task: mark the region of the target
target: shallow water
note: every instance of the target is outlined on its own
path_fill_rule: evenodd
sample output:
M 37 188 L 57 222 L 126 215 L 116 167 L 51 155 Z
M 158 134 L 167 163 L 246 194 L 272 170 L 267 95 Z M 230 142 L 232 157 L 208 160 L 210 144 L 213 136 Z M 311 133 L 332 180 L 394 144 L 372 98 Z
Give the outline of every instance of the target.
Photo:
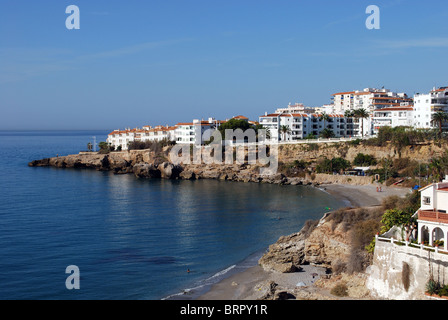
M 3 156 L 0 173 L 2 189 L 0 196 L 0 257 L 0 299 L 160 299 L 183 291 L 188 288 L 204 288 L 231 273 L 254 264 L 265 248 L 281 236 L 298 231 L 306 220 L 321 218 L 327 207 L 337 208 L 345 205 L 330 195 L 311 187 L 230 182 L 210 180 L 180 181 L 138 179 L 131 175 L 115 175 L 111 173 L 85 169 L 32 168 L 27 166 L 28 161 L 59 155 L 72 154 L 86 149 L 87 144 L 95 135 L 97 142 L 106 140 L 106 132 L 0 132 L 0 146 Z M 77 265 L 80 271 L 80 290 L 68 290 L 64 284 L 69 275 L 64 272 L 68 265 Z

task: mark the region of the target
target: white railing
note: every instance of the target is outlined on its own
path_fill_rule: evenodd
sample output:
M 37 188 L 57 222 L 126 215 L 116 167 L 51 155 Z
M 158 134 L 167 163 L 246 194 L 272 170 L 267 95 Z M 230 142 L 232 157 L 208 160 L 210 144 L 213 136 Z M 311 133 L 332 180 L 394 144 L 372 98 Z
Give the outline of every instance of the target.
M 392 238 L 389 238 L 381 237 L 378 235 L 375 236 L 375 241 L 377 242 L 379 241 L 386 242 L 397 245 L 404 245 L 404 246 L 422 250 L 426 249 L 427 250 L 442 254 L 448 254 L 448 251 L 441 249 L 437 246 L 434 246 L 436 247 L 424 245 L 423 243 L 419 244 L 412 243 L 408 241 L 403 241 Z

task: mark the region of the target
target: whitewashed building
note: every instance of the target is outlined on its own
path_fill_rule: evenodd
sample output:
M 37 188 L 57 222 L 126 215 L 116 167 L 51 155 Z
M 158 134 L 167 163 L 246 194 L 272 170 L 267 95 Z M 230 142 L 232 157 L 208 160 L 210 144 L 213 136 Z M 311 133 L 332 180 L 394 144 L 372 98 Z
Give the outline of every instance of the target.
M 336 137 L 340 137 L 347 136 L 347 120 L 342 114 L 328 114 L 329 120 L 324 120 L 323 114 L 310 113 L 312 114 L 300 113 L 276 113 L 266 114 L 259 117 L 259 123 L 265 128 L 269 130 L 270 138 L 271 142 L 302 140 L 311 134 L 317 138 L 325 128 L 327 128 L 333 131 Z M 288 129 L 284 131 L 282 129 L 283 126 Z
M 417 93 L 414 97 L 414 115 L 413 124 L 415 128 L 434 128 L 439 125 L 431 122 L 432 116 L 435 113 L 439 111 L 448 112 L 448 87 L 441 87 L 439 88 L 434 88 L 431 92 L 427 94 L 423 94 Z M 447 127 L 445 123 L 445 128 Z
M 448 251 L 448 175 L 443 182 L 432 184 L 420 189 L 421 197 L 421 206 L 418 212 L 418 243 L 426 242 L 430 245 L 434 245 L 435 241 L 443 241 L 443 249 Z
M 374 124 L 374 111 L 380 109 L 407 106 L 412 105 L 412 100 L 404 93 L 399 93 L 393 92 L 387 89 L 366 88 L 362 90 L 342 92 L 336 93 L 332 95 L 332 101 L 334 105 L 334 112 L 343 114 L 347 111 L 354 111 L 360 109 L 364 109 L 369 113 L 369 117 L 364 119 L 354 119 L 354 136 L 369 136 L 376 133 L 375 128 L 379 126 Z
M 175 137 L 174 132 L 175 128 L 173 125 L 172 127 L 168 126 L 157 126 L 153 128 L 150 126 L 144 126 L 141 128 L 136 128 L 132 129 L 128 128 L 124 130 L 115 130 L 108 135 L 106 142 L 115 148 L 121 147 L 121 150 L 127 150 L 130 142 L 137 141 L 145 142 L 148 141 L 158 141 L 165 140 L 174 141 Z
M 414 109 L 412 106 L 405 106 L 401 107 L 395 107 L 379 109 L 373 111 L 373 115 L 372 119 L 373 125 L 373 134 L 377 134 L 380 128 L 386 126 L 393 127 L 402 126 L 406 126 L 410 127 L 413 125 Z
M 208 120 L 203 120 L 195 119 L 191 122 L 185 123 L 180 123 L 176 124 L 176 128 L 174 131 L 175 139 L 176 143 L 185 144 L 201 144 L 205 141 L 209 140 L 213 131 L 218 129 L 218 127 L 226 121 L 218 120 L 214 118 L 208 118 Z M 241 116 L 237 116 L 236 119 L 242 119 L 248 121 L 248 118 Z
M 277 108 L 274 113 L 314 113 L 316 112 L 315 108 L 310 107 L 306 106 L 302 103 L 298 103 L 296 102 L 293 106 L 290 102 L 287 107 L 283 108 Z

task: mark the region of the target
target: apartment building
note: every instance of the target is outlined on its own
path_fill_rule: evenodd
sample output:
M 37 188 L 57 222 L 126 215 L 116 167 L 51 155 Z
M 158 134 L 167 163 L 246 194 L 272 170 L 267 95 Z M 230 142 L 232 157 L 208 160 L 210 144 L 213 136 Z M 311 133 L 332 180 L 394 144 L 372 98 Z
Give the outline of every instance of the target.
M 434 88 L 430 93 L 426 94 L 421 94 L 419 93 L 415 94 L 413 101 L 414 103 L 414 117 L 413 126 L 416 128 L 435 128 L 439 124 L 432 123 L 431 119 L 433 114 L 439 111 L 448 112 L 448 87 L 441 87 L 437 88 Z M 447 129 L 447 123 L 443 126 Z
M 208 120 L 202 120 L 194 119 L 193 122 L 184 123 L 180 123 L 176 124 L 176 128 L 174 132 L 175 138 L 176 143 L 185 144 L 194 144 L 201 143 L 210 139 L 212 130 L 217 129 L 222 122 L 213 118 L 209 118 Z
M 276 113 L 266 114 L 259 117 L 259 123 L 265 128 L 269 130 L 271 142 L 286 141 L 291 141 L 303 139 L 310 135 L 318 137 L 325 128 L 327 128 L 333 131 L 336 137 L 347 136 L 347 120 L 342 114 L 328 114 L 328 119 L 325 119 L 322 114 L 312 113 L 308 114 L 304 113 Z
M 106 142 L 112 146 L 116 148 L 121 147 L 122 150 L 127 150 L 130 142 L 136 141 L 140 141 L 144 142 L 149 141 L 159 141 L 167 139 L 168 140 L 175 140 L 175 134 L 174 136 L 175 126 L 157 126 L 153 128 L 150 126 L 144 126 L 141 128 L 136 128 L 132 129 L 128 128 L 123 130 L 115 130 L 108 135 Z
M 373 125 L 373 134 L 377 134 L 380 128 L 386 126 L 392 127 L 403 126 L 412 126 L 413 124 L 414 108 L 411 106 L 404 106 L 400 107 L 394 107 L 379 109 L 373 111 L 372 121 Z
M 387 122 L 380 118 L 378 123 L 374 123 L 374 112 L 380 109 L 399 107 L 410 107 L 413 103 L 413 99 L 411 99 L 404 93 L 399 93 L 393 92 L 387 89 L 366 88 L 360 91 L 339 92 L 332 95 L 332 99 L 334 106 L 334 112 L 343 114 L 347 111 L 354 111 L 360 109 L 365 109 L 369 114 L 368 118 L 353 120 L 353 131 L 355 136 L 369 136 L 377 132 L 377 128 Z M 378 114 L 378 118 L 382 115 Z
M 333 94 L 332 98 L 334 106 L 334 111 L 337 113 L 343 113 L 347 110 L 365 109 L 370 112 L 374 110 L 388 107 L 399 106 L 403 103 L 412 104 L 412 99 L 408 98 L 407 94 L 403 93 L 396 93 L 386 89 L 366 88 L 361 91 L 357 91 L 341 92 Z

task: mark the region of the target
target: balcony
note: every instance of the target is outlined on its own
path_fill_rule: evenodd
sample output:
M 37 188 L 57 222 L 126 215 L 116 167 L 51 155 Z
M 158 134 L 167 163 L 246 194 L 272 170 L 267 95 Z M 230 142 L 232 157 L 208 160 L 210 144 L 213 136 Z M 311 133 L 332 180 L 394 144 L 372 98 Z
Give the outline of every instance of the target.
M 418 213 L 418 219 L 420 220 L 433 222 L 446 223 L 448 224 L 448 214 L 444 212 L 439 211 L 419 210 Z

